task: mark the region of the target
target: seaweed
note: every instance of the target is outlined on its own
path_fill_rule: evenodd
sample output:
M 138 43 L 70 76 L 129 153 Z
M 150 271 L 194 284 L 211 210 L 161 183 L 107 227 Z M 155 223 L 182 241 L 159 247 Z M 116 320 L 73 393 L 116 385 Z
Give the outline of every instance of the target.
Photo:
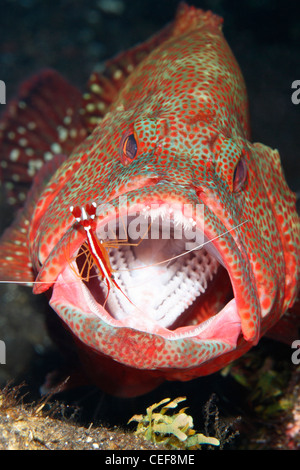
M 146 410 L 146 415 L 133 415 L 127 423 L 134 421 L 138 422 L 137 428 L 135 434 L 155 443 L 163 444 L 167 447 L 179 449 L 189 449 L 191 450 L 200 449 L 202 445 L 219 446 L 221 442 L 214 437 L 209 437 L 197 432 L 193 429 L 193 418 L 189 415 L 185 413 L 187 407 L 181 409 L 176 413 L 172 414 L 168 414 L 169 411 L 176 408 L 180 402 L 186 401 L 186 397 L 178 397 L 173 400 L 166 398 L 150 406 Z

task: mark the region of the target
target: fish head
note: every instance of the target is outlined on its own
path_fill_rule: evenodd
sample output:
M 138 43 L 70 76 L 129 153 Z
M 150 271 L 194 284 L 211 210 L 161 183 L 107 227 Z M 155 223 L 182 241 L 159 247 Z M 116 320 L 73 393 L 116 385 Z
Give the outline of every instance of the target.
M 120 395 L 137 395 L 154 387 L 158 380 L 188 380 L 217 370 L 255 345 L 263 333 L 275 323 L 294 300 L 299 275 L 296 264 L 299 247 L 299 231 L 291 229 L 293 220 L 298 224 L 294 210 L 294 196 L 284 182 L 278 152 L 260 144 L 251 144 L 247 138 L 222 129 L 213 121 L 202 115 L 186 118 L 149 112 L 149 104 L 143 116 L 140 109 L 127 112 L 119 105 L 106 116 L 97 128 L 59 169 L 41 195 L 34 214 L 30 236 L 32 253 L 37 253 L 34 264 L 38 274 L 34 291 L 38 293 L 52 287 L 50 304 L 70 330 L 84 352 L 85 364 L 93 376 L 99 364 L 101 387 Z M 97 205 L 94 233 L 109 255 L 111 274 L 106 277 L 100 274 L 88 244 L 86 232 L 70 213 L 70 206 L 84 207 L 93 202 Z

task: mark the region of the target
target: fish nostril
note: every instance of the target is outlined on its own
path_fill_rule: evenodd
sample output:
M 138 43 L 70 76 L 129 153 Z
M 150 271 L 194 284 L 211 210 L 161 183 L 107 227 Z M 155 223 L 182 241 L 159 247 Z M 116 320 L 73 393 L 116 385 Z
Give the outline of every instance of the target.
M 160 171 L 162 172 L 156 172 L 156 183 L 157 185 L 161 185 L 170 183 L 171 180 L 170 179 L 164 171 Z
M 161 185 L 168 184 L 169 182 L 169 180 L 165 179 L 158 179 L 156 183 L 156 185 Z
M 193 189 L 195 191 L 197 198 L 201 201 L 203 197 L 203 196 L 205 193 L 202 187 L 196 186 L 193 185 L 191 189 Z

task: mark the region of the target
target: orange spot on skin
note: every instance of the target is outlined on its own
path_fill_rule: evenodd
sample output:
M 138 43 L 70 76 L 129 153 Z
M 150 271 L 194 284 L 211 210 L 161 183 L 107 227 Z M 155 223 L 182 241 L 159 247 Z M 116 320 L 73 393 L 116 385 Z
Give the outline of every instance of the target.
M 266 310 L 270 308 L 271 304 L 271 299 L 269 297 L 265 297 L 267 298 L 263 299 L 262 303 L 262 307 Z
M 49 269 L 49 274 L 50 276 L 54 276 L 58 273 L 56 273 L 56 269 L 55 268 L 51 266 Z

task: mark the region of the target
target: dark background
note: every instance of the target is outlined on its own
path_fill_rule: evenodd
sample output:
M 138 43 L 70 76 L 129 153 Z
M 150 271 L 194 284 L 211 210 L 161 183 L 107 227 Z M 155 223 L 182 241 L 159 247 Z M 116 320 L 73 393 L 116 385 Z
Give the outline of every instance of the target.
M 5 81 L 8 99 L 14 96 L 21 81 L 45 67 L 53 67 L 83 90 L 89 76 L 104 60 L 129 47 L 147 38 L 173 19 L 179 0 L 61 0 L 0 0 L 0 79 Z M 291 85 L 294 80 L 300 80 L 300 2 L 289 0 L 202 0 L 187 2 L 203 9 L 210 9 L 224 17 L 224 33 L 241 67 L 248 87 L 253 140 L 279 149 L 287 179 L 293 190 L 300 193 L 300 170 L 299 145 L 300 103 L 297 107 L 291 101 Z M 13 378 L 19 380 L 24 379 L 36 389 L 43 381 L 45 370 L 52 370 L 56 363 L 56 356 L 49 353 L 51 343 L 45 331 L 43 313 L 46 303 L 44 298 L 34 297 L 28 288 L 11 285 L 0 287 L 0 339 L 4 339 L 7 347 L 7 365 L 0 365 L 0 385 Z M 165 391 L 159 390 L 155 397 L 147 398 L 148 405 L 167 396 L 190 395 L 190 400 L 205 403 L 212 390 L 222 389 L 223 401 L 230 410 L 239 393 L 232 382 L 227 382 L 219 377 L 199 379 L 192 390 L 191 384 L 184 384 L 180 387 L 167 384 Z M 114 422 L 109 410 L 115 409 L 121 416 L 125 407 L 130 415 L 143 411 L 135 401 L 123 401 L 101 396 L 96 406 L 101 418 Z M 11 215 L 3 200 L 0 208 L 1 227 L 6 226 Z M 276 346 L 277 355 L 282 353 L 280 348 Z M 206 393 L 200 401 L 200 396 L 207 387 Z M 79 400 L 80 406 L 85 400 Z

